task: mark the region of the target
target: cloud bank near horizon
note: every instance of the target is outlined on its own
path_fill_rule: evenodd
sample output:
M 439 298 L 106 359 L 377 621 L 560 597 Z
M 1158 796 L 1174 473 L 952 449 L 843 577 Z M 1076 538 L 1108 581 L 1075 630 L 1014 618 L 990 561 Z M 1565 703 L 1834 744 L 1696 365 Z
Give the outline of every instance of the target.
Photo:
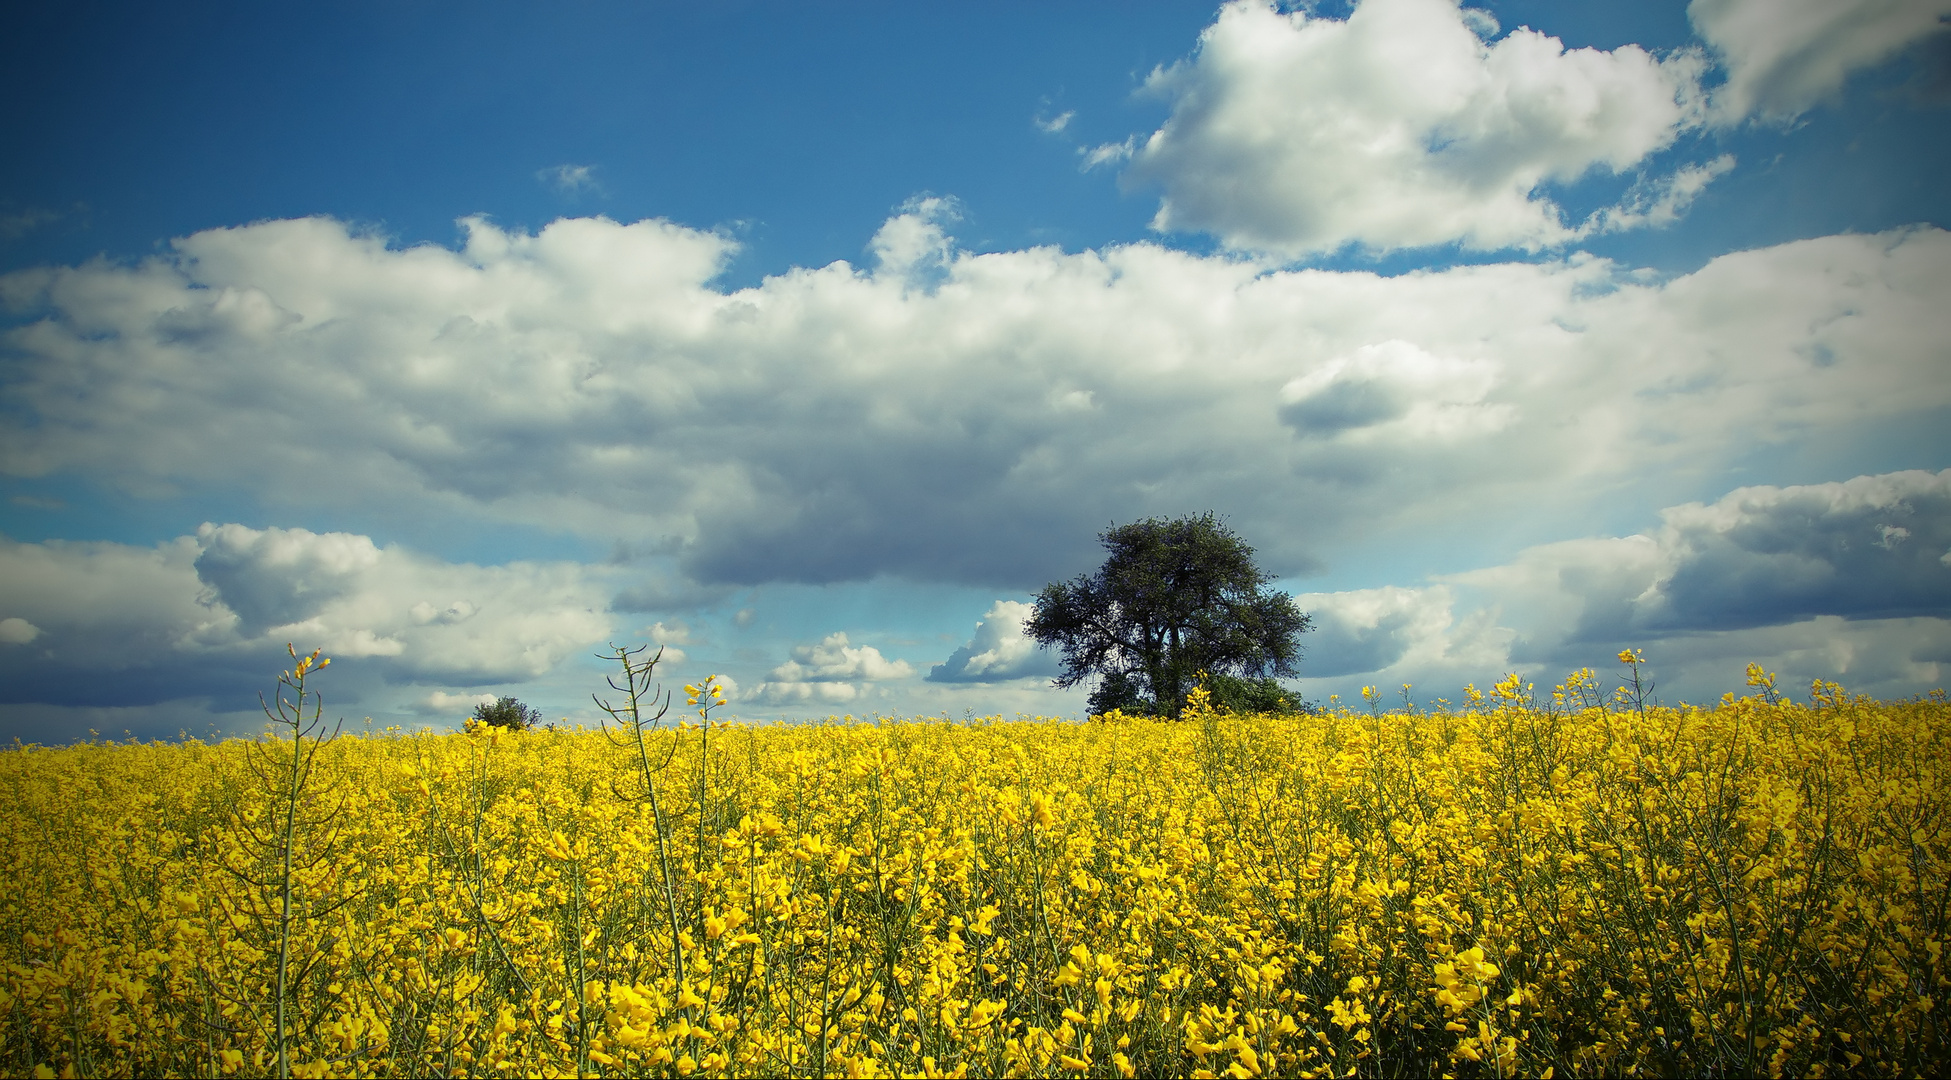
M 113 708 L 199 696 L 223 697 L 239 709 L 252 700 L 288 642 L 321 648 L 362 677 L 344 686 L 356 702 L 362 691 L 393 683 L 467 689 L 540 677 L 612 632 L 605 568 L 569 563 L 518 562 L 488 567 L 450 563 L 354 534 L 207 524 L 197 532 L 150 548 L 99 541 L 0 542 L 0 610 L 24 628 L 0 645 L 0 679 L 12 701 Z
M 1320 627 L 1309 654 L 1310 678 L 1356 677 L 1381 684 L 1480 681 L 1486 671 L 1522 670 L 1552 679 L 1573 668 L 1602 662 L 1622 648 L 1651 646 L 1670 682 L 1693 693 L 1729 678 L 1729 666 L 1769 658 L 1801 679 L 1839 676 L 1855 688 L 1883 690 L 1941 681 L 1951 654 L 1951 473 L 1917 470 L 1812 485 L 1740 488 L 1711 503 L 1690 503 L 1664 509 L 1660 528 L 1624 537 L 1569 540 L 1528 547 L 1508 564 L 1449 575 L 1427 585 L 1303 595 Z
M 1425 584 L 1299 595 L 1316 628 L 1304 638 L 1303 685 L 1345 689 L 1364 683 L 1457 687 L 1517 670 L 1541 679 L 1602 662 L 1624 647 L 1650 648 L 1670 688 L 1697 696 L 1752 659 L 1772 663 L 1794 679 L 1842 676 L 1856 689 L 1875 691 L 1942 679 L 1951 651 L 1951 472 L 1904 471 L 1826 484 L 1738 489 L 1713 502 L 1670 506 L 1647 534 L 1553 542 L 1526 548 L 1507 564 L 1442 576 Z M 372 543 L 368 537 L 227 524 L 151 548 L 103 543 L 0 544 L 0 670 L 15 700 L 100 709 L 208 697 L 249 699 L 287 639 L 319 644 L 345 664 L 354 696 L 390 685 L 420 686 L 411 709 L 424 714 L 464 711 L 487 696 L 467 688 L 539 677 L 611 636 L 617 619 L 603 605 L 612 569 L 566 564 L 459 565 Z M 844 630 L 801 645 L 747 688 L 726 678 L 728 699 L 744 707 L 861 707 L 930 683 L 951 690 L 1043 681 L 1057 673 L 1056 657 L 1022 634 L 1030 603 L 1002 598 L 989 607 L 970 639 L 920 677 L 916 663 L 852 641 Z M 661 645 L 695 641 L 688 627 L 659 621 L 646 632 Z

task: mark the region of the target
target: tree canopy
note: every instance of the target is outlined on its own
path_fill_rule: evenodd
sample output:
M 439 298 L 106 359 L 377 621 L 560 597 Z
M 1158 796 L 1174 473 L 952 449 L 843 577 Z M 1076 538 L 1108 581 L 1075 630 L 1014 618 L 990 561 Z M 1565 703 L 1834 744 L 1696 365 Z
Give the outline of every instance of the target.
M 481 723 L 519 731 L 531 728 L 540 722 L 541 716 L 540 711 L 526 706 L 515 698 L 503 696 L 492 703 L 480 703 L 475 710 L 471 718 Z
M 1063 671 L 1054 684 L 1063 689 L 1095 676 L 1099 681 L 1087 705 L 1093 715 L 1119 709 L 1178 716 L 1201 671 L 1227 681 L 1243 700 L 1266 701 L 1280 694 L 1275 678 L 1294 676 L 1301 653 L 1298 637 L 1312 625 L 1288 595 L 1266 587 L 1272 579 L 1253 563 L 1253 549 L 1210 512 L 1194 517 L 1151 519 L 1109 529 L 1098 537 L 1110 555 L 1096 573 L 1045 586 L 1024 629 L 1043 647 L 1061 647 Z

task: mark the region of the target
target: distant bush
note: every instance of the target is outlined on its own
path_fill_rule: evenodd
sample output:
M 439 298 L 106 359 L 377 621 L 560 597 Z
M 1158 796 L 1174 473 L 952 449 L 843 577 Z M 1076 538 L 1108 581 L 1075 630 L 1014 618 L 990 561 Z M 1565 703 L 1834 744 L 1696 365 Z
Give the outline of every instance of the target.
M 517 731 L 530 729 L 541 721 L 540 711 L 529 707 L 516 699 L 504 696 L 491 703 L 484 703 L 477 706 L 470 719 L 480 723 Z

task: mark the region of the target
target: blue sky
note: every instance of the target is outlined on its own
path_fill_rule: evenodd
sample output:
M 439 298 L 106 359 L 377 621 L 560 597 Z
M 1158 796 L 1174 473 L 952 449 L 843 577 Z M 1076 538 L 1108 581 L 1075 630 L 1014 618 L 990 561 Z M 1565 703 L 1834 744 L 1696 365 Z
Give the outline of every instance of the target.
M 739 715 L 1080 713 L 1019 629 L 1037 587 L 1094 568 L 1098 530 L 1145 516 L 1221 512 L 1317 619 L 1297 687 L 1310 699 L 1409 682 L 1424 699 L 1518 670 L 1542 682 L 1644 647 L 1667 696 L 1705 701 L 1737 687 L 1746 662 L 1896 697 L 1942 685 L 1951 646 L 1951 209 L 1951 2 L 1717 0 L 1643 5 L 1370 0 L 1324 5 L 603 5 L 60 6 L 9 13 L 0 179 L 0 736 L 247 731 L 287 640 L 334 654 L 332 709 L 380 724 L 454 723 L 480 695 L 515 694 L 555 715 L 586 719 L 606 642 L 663 641 L 675 681 L 728 675 Z

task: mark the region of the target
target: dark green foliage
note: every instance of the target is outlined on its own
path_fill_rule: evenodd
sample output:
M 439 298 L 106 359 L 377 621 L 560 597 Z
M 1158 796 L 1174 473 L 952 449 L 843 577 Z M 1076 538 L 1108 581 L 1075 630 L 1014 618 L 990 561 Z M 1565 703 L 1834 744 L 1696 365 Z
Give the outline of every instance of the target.
M 1087 711 L 1094 716 L 1116 710 L 1132 716 L 1152 716 L 1161 714 L 1160 706 L 1148 695 L 1143 678 L 1126 671 L 1111 671 L 1103 674 L 1088 700 Z M 1061 678 L 1055 682 L 1060 687 L 1074 684 L 1075 680 L 1067 684 Z M 1172 712 L 1169 708 L 1162 711 L 1166 714 Z
M 1223 701 L 1212 679 L 1234 679 L 1227 692 L 1240 703 L 1267 702 L 1282 694 L 1274 678 L 1293 676 L 1301 653 L 1298 638 L 1311 624 L 1288 595 L 1265 588 L 1271 578 L 1252 563 L 1253 549 L 1210 513 L 1194 517 L 1151 519 L 1110 529 L 1099 536 L 1110 555 L 1097 573 L 1045 586 L 1025 630 L 1044 647 L 1061 646 L 1064 670 L 1054 684 L 1067 688 L 1094 676 L 1099 680 L 1087 707 L 1094 716 L 1112 710 L 1178 717 L 1201 672 L 1209 673 L 1208 687 Z M 1248 707 L 1234 711 L 1269 711 Z
M 1241 714 L 1277 714 L 1312 713 L 1317 711 L 1315 706 L 1302 700 L 1299 694 L 1285 689 L 1272 677 L 1252 679 L 1222 674 L 1209 674 L 1204 684 L 1210 694 L 1213 706 L 1220 711 Z
M 500 697 L 494 703 L 478 705 L 471 718 L 482 723 L 514 730 L 525 730 L 533 727 L 542 720 L 539 710 L 528 707 L 512 697 Z

